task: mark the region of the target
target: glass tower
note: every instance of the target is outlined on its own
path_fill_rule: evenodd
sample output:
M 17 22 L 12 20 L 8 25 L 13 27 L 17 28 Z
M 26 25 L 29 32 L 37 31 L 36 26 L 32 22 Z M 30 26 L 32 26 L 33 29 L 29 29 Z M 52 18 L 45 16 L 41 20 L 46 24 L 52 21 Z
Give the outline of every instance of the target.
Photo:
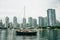
M 13 21 L 13 28 L 18 28 L 17 25 L 17 17 L 14 16 Z
M 26 28 L 26 18 L 23 18 L 23 28 Z
M 8 28 L 9 26 L 9 17 L 6 17 L 5 20 L 5 27 Z
M 48 9 L 47 12 L 48 24 L 48 26 L 56 26 L 56 20 L 55 9 Z
M 32 27 L 32 17 L 29 17 L 28 21 L 29 23 L 29 27 Z
M 2 20 L 0 20 L 0 27 L 4 26 L 3 25 Z
M 32 23 L 33 27 L 37 27 L 37 19 L 33 19 L 33 25 Z
M 42 17 L 38 17 L 39 21 L 40 22 L 38 22 L 40 27 L 43 27 L 44 25 L 44 18 Z

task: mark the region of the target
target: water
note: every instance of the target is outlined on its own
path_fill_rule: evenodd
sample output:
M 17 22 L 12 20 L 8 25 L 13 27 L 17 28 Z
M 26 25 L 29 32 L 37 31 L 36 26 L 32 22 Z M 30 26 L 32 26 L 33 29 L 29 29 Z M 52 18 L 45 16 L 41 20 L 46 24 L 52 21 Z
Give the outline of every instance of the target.
M 15 30 L 14 29 L 10 30 L 11 29 L 1 30 L 0 28 L 0 40 L 60 40 L 60 29 L 56 30 L 51 29 L 50 31 L 50 29 L 38 30 L 36 31 L 38 31 L 37 36 L 16 36 Z

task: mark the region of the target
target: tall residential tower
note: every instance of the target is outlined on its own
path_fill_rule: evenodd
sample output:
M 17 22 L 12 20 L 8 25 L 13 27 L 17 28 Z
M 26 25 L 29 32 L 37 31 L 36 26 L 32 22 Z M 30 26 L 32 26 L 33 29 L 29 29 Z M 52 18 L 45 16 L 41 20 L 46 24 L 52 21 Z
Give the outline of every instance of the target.
M 5 27 L 8 28 L 9 26 L 9 17 L 6 17 L 5 20 Z
M 48 9 L 47 12 L 48 24 L 48 26 L 56 26 L 56 20 L 55 9 Z
M 26 18 L 23 18 L 23 28 L 26 28 Z
M 37 19 L 33 19 L 33 22 L 32 27 L 37 27 Z
M 29 27 L 32 27 L 32 17 L 29 17 L 28 21 L 29 23 Z
M 37 26 L 43 27 L 44 25 L 44 18 L 42 17 L 38 17 L 38 21 L 39 19 L 38 23 L 39 25 Z
M 18 22 L 17 24 L 17 18 L 18 17 L 14 16 L 13 21 L 13 28 L 18 28 L 17 26 Z
M 0 27 L 3 27 L 3 24 L 1 19 L 0 22 Z

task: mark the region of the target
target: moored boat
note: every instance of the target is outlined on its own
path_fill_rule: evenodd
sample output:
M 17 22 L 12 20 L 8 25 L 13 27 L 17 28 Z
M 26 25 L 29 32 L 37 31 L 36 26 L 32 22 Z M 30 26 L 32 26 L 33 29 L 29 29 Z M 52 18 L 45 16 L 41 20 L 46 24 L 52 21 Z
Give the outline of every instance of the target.
M 21 36 L 21 35 L 26 36 L 36 36 L 37 34 L 37 32 L 30 29 L 31 30 L 27 30 L 23 29 L 23 30 L 16 31 L 16 35 Z

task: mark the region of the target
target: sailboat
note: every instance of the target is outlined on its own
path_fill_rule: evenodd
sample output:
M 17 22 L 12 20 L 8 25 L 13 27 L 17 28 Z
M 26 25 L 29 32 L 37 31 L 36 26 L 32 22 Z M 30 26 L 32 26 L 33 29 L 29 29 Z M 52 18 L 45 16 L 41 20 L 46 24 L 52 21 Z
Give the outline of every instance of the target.
M 37 35 L 37 31 L 33 29 L 25 28 L 21 28 L 18 30 L 16 30 L 16 35 L 18 36 L 22 36 L 20 35 L 25 36 L 36 36 Z M 25 17 L 25 6 L 24 8 L 24 19 Z

